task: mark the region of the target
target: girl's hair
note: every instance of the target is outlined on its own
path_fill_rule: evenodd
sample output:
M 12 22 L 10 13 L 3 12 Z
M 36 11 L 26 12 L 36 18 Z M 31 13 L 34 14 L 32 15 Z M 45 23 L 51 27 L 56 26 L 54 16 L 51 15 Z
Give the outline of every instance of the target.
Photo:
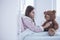
M 25 13 L 25 16 L 31 17 L 29 16 L 30 12 L 35 8 L 31 6 L 27 6 Z M 34 22 L 35 22 L 34 18 L 33 21 Z
M 30 12 L 35 8 L 31 6 L 27 6 L 25 13 L 25 16 L 31 17 L 29 16 Z

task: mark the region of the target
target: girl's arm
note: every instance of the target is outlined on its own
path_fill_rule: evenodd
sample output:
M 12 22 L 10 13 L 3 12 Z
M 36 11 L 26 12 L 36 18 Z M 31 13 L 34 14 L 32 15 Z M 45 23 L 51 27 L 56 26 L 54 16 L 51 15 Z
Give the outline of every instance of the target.
M 41 27 L 36 27 L 38 26 L 34 25 L 34 21 L 33 23 L 32 19 L 28 18 L 23 18 L 23 21 L 26 27 L 31 30 L 35 32 L 39 32 L 43 31 L 43 28 Z

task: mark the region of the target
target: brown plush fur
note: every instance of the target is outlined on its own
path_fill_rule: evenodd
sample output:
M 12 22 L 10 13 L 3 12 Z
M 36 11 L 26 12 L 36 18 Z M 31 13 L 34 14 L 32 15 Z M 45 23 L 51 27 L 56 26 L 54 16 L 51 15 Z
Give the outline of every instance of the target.
M 45 11 L 44 14 L 46 19 L 47 18 L 46 15 L 49 15 L 50 16 L 50 20 L 46 20 L 43 24 L 42 26 L 45 26 L 45 24 L 51 21 L 52 23 L 49 27 L 44 29 L 44 31 L 49 31 L 49 29 L 53 28 L 55 30 L 59 29 L 58 28 L 58 24 L 55 19 L 56 19 L 56 13 L 55 15 L 56 11 L 55 10 L 51 11 L 50 9 L 49 11 Z

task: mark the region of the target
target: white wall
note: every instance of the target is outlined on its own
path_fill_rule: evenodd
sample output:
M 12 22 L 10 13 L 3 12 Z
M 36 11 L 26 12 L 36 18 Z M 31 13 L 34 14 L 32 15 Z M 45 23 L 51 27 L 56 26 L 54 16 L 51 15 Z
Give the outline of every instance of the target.
M 17 40 L 18 39 L 17 36 L 17 27 L 18 29 L 17 24 L 17 18 L 19 7 L 18 8 L 19 2 L 18 0 L 0 0 L 0 40 Z

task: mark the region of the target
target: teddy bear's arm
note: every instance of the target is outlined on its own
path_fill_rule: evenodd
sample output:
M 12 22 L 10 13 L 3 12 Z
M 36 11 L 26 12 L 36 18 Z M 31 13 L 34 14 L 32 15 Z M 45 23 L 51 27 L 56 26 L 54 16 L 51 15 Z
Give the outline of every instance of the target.
M 55 22 L 54 29 L 57 30 L 58 28 L 59 27 L 57 22 Z

